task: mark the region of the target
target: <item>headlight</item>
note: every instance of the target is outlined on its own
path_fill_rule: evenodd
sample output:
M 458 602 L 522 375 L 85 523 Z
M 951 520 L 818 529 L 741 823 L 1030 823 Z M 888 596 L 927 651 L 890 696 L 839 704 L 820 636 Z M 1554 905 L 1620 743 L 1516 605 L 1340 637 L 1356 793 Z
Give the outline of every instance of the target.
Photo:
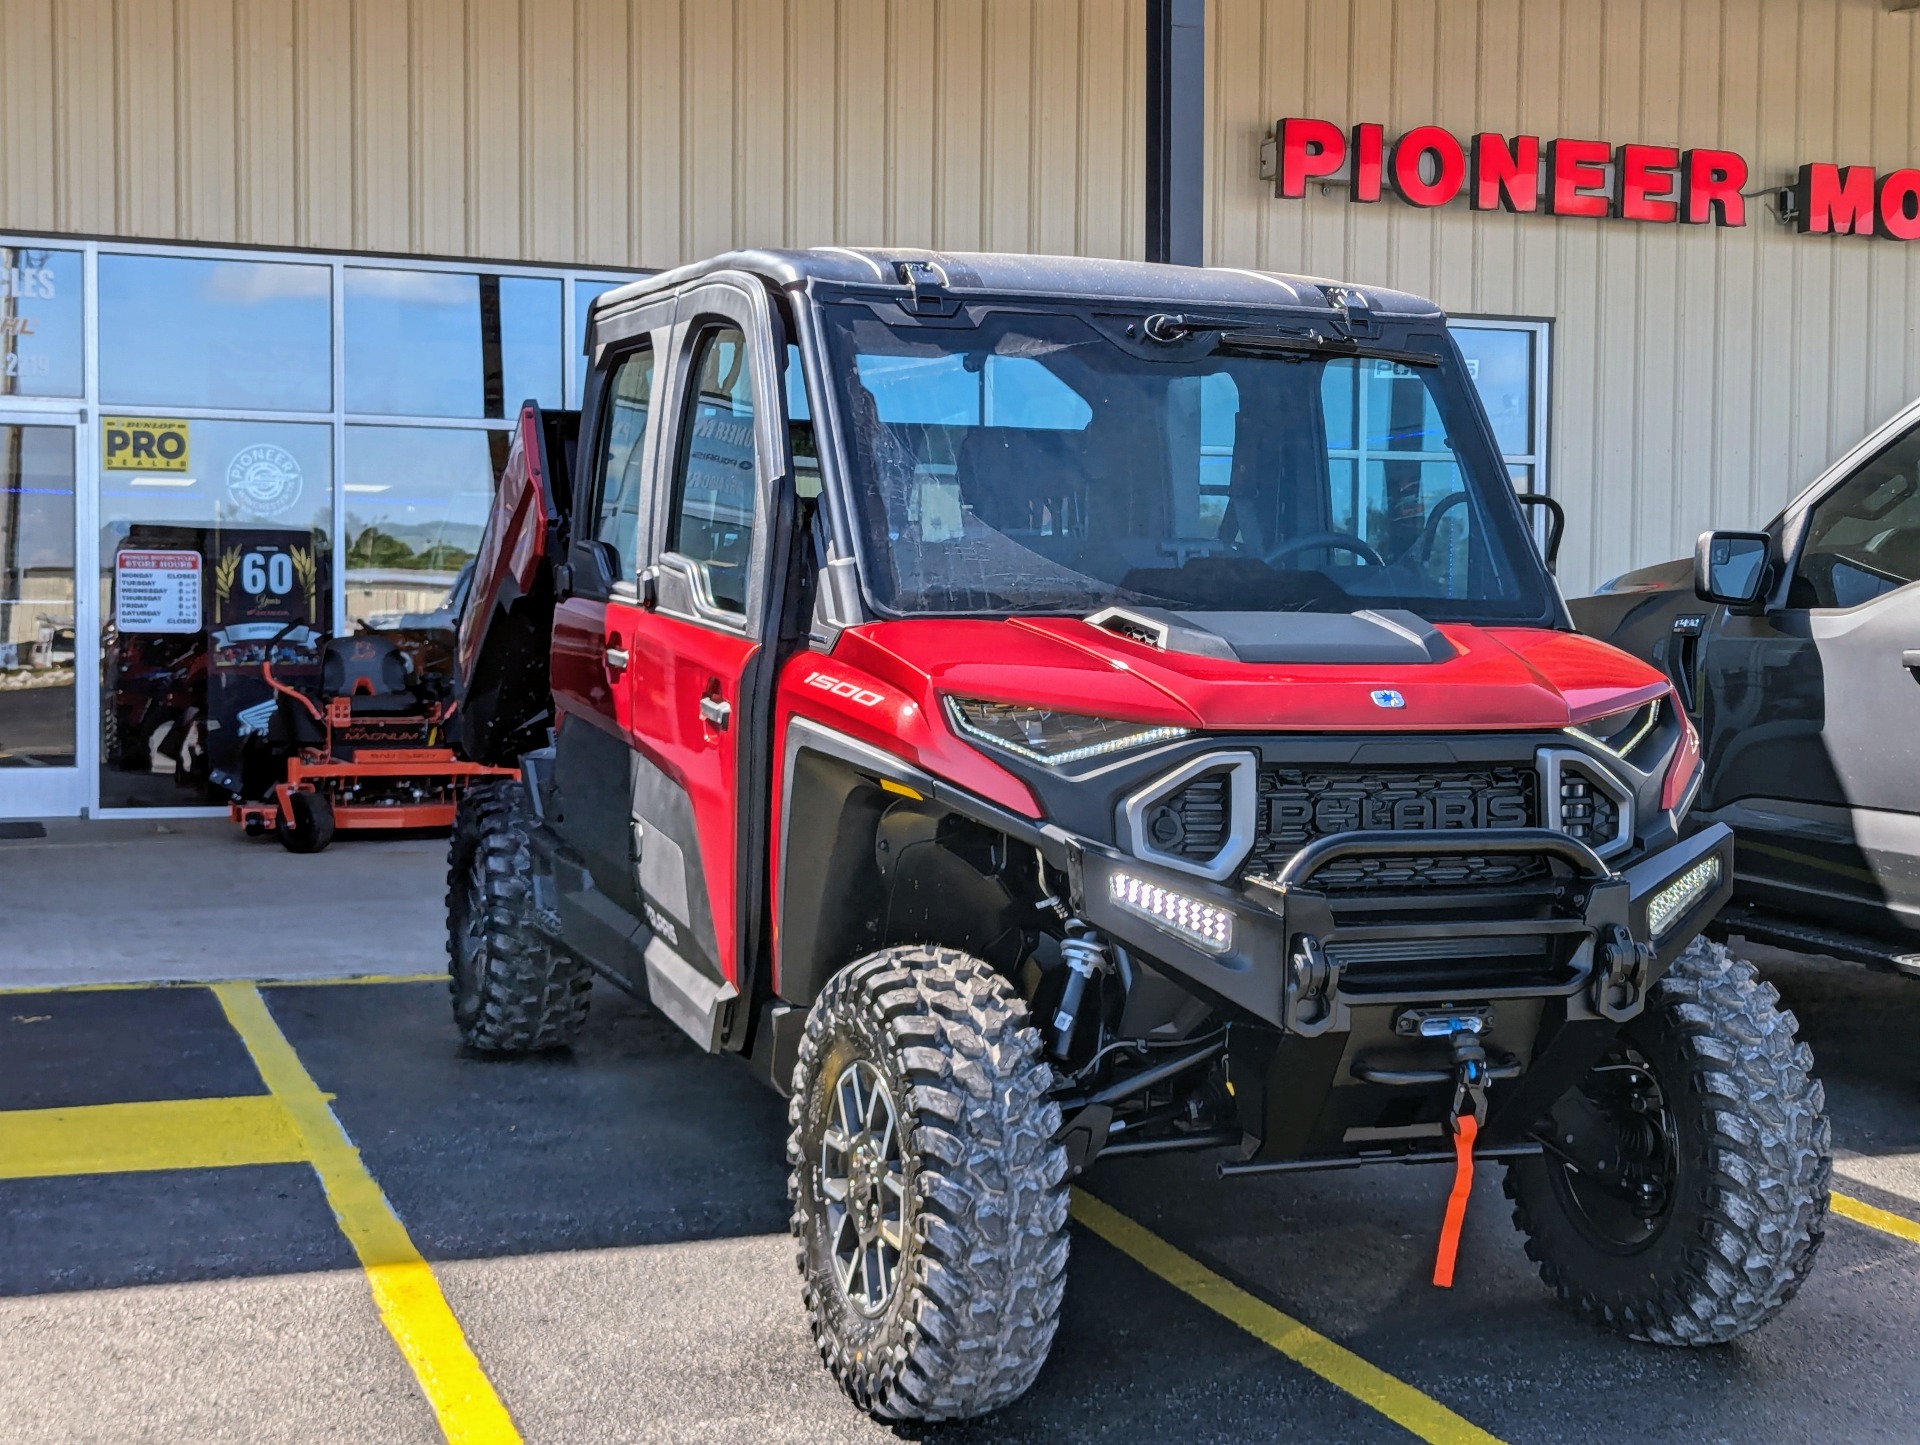
M 1081 716 L 1036 706 L 948 697 L 945 704 L 954 727 L 962 735 L 1014 753 L 1049 767 L 1187 736 L 1188 728 Z
M 1627 761 L 1635 761 L 1634 751 L 1653 734 L 1661 715 L 1660 698 L 1639 706 L 1589 720 L 1567 730 Z

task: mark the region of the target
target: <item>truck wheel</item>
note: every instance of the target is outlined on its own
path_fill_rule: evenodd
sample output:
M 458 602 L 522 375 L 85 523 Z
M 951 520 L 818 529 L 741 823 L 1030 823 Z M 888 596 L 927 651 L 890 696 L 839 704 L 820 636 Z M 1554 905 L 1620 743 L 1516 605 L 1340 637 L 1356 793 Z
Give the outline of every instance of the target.
M 581 961 L 550 943 L 533 925 L 531 826 L 523 788 L 518 783 L 502 782 L 471 787 L 460 799 L 450 840 L 447 902 L 449 966 L 455 1020 L 464 1042 L 480 1053 L 518 1054 L 571 1045 L 587 1017 L 592 973 Z
M 335 833 L 335 818 L 330 800 L 321 793 L 301 790 L 289 794 L 288 811 L 292 816 L 276 815 L 274 833 L 285 849 L 296 854 L 310 854 L 325 850 Z
M 1551 1152 L 1509 1165 L 1505 1188 L 1544 1282 L 1583 1316 L 1631 1338 L 1666 1345 L 1699 1346 L 1729 1342 L 1763 1325 L 1791 1299 L 1808 1274 L 1823 1239 L 1829 1200 L 1830 1126 L 1809 1047 L 1794 1040 L 1797 1021 L 1748 963 L 1696 938 L 1651 993 L 1647 1005 L 1577 1088 L 1614 1134 L 1612 1166 L 1589 1173 Z
M 929 1421 L 974 1416 L 1006 1405 L 1027 1390 L 1043 1364 L 1057 1326 L 1068 1252 L 1066 1154 L 1052 1139 L 1060 1121 L 1038 1035 L 1013 987 L 985 963 L 950 948 L 905 945 L 876 952 L 836 975 L 811 1009 L 795 1068 L 788 1151 L 793 1230 L 812 1333 L 829 1370 L 856 1404 L 882 1419 Z

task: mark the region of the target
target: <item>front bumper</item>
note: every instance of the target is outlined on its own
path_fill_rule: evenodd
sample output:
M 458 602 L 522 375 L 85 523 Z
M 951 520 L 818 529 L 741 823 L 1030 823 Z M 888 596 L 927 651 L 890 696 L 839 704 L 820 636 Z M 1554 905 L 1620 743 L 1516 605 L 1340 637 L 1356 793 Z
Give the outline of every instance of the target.
M 1401 1152 L 1445 1140 L 1444 1118 L 1454 1079 L 1446 1045 L 1419 1033 L 1421 1017 L 1477 1013 L 1494 1080 L 1482 1142 L 1492 1148 L 1526 1142 L 1536 1121 L 1604 1052 L 1620 1025 L 1642 1011 L 1648 991 L 1732 893 L 1732 837 L 1717 825 L 1615 871 L 1583 845 L 1544 829 L 1341 834 L 1309 845 L 1273 883 L 1236 888 L 1153 867 L 1102 845 L 1074 842 L 1068 856 L 1079 915 L 1131 953 L 1217 1004 L 1234 1023 L 1227 1065 L 1251 1160 L 1358 1159 L 1372 1151 Z M 1315 870 L 1355 853 L 1425 857 L 1527 852 L 1550 860 L 1547 879 L 1521 887 L 1363 895 L 1314 889 Z M 1134 880 L 1228 913 L 1230 941 L 1202 947 L 1117 900 Z
M 1716 824 L 1616 872 L 1581 844 L 1544 829 L 1342 834 L 1311 845 L 1272 883 L 1232 887 L 1145 863 L 1106 846 L 1075 839 L 1068 851 L 1078 910 L 1094 927 L 1230 1010 L 1302 1037 L 1343 1031 L 1358 1006 L 1468 1003 L 1522 997 L 1563 999 L 1567 1018 L 1624 1021 L 1638 1012 L 1647 990 L 1732 893 L 1732 844 L 1730 831 Z M 1524 889 L 1347 896 L 1314 889 L 1313 875 L 1322 865 L 1359 853 L 1431 856 L 1529 852 L 1553 860 L 1551 884 Z M 1122 906 L 1115 896 L 1114 878 L 1138 881 L 1225 912 L 1231 918 L 1230 941 L 1224 948 L 1205 947 Z

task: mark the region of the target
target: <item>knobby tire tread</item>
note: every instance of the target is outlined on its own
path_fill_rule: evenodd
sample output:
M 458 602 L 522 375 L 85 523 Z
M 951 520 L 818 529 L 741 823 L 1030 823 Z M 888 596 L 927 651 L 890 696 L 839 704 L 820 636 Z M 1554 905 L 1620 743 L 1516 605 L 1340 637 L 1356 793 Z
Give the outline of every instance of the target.
M 1825 1234 L 1831 1171 L 1830 1123 L 1809 1046 L 1796 1040 L 1797 1020 L 1750 965 L 1719 945 L 1696 938 L 1650 993 L 1644 1025 L 1669 1032 L 1686 1060 L 1686 1078 L 1660 1081 L 1664 1090 L 1687 1092 L 1707 1125 L 1692 1151 L 1704 1208 L 1676 1269 L 1650 1270 L 1625 1257 L 1614 1281 L 1598 1281 L 1556 1259 L 1554 1202 L 1541 1186 L 1537 1161 L 1521 1161 L 1507 1170 L 1505 1189 L 1542 1278 L 1561 1300 L 1593 1322 L 1637 1340 L 1673 1346 L 1706 1346 L 1735 1340 L 1764 1324 L 1791 1300 L 1811 1270 Z
M 1058 1324 L 1069 1244 L 1065 1152 L 1054 1140 L 1060 1109 L 1047 1096 L 1053 1080 L 1024 1002 L 1005 978 L 971 955 L 935 945 L 887 948 L 847 968 L 830 982 L 810 1014 L 795 1070 L 789 1148 L 792 1224 L 812 1332 L 828 1370 L 857 1404 L 882 1419 L 933 1421 L 975 1416 L 1008 1404 L 1029 1389 L 1046 1358 Z M 914 1155 L 908 1246 L 902 1260 L 902 1284 L 881 1334 L 852 1347 L 836 1332 L 825 1291 L 839 1287 L 809 1266 L 807 1173 L 816 1163 L 802 1135 L 807 1093 L 844 1014 L 863 1010 L 883 1033 L 907 1090 L 901 1111 Z
M 592 974 L 582 961 L 551 943 L 533 924 L 531 824 L 522 784 L 504 781 L 471 787 L 461 798 L 450 843 L 447 902 L 450 985 L 464 1042 L 479 1053 L 522 1054 L 568 1046 L 577 1038 L 589 1012 Z M 471 1019 L 459 1019 L 460 961 L 458 940 L 467 906 L 467 889 L 475 869 L 482 870 L 481 889 L 485 902 L 484 944 L 479 961 L 477 1010 Z

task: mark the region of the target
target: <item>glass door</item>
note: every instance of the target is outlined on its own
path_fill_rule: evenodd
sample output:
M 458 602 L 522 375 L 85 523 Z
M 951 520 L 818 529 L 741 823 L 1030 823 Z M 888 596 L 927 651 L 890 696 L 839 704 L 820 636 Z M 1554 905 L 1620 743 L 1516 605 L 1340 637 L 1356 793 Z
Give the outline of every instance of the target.
M 79 814 L 87 801 L 80 756 L 77 587 L 77 418 L 0 410 L 0 819 Z

